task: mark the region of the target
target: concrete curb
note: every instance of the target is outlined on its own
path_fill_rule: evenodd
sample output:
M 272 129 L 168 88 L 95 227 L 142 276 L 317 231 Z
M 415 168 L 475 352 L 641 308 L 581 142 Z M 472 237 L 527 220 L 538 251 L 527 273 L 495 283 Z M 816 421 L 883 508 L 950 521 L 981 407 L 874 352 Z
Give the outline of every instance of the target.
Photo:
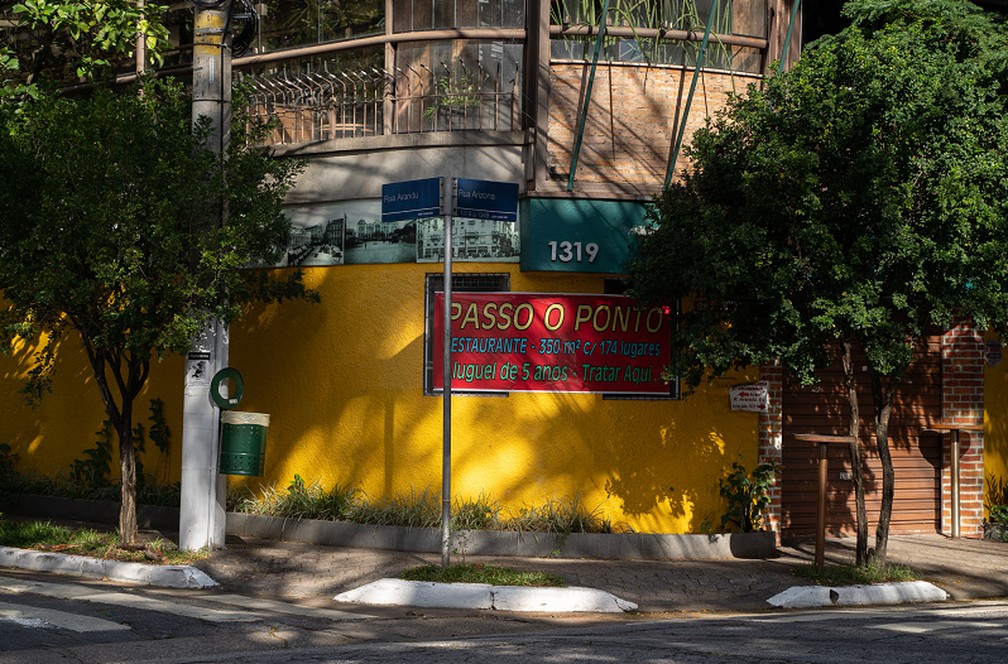
M 816 608 L 834 606 L 850 606 L 883 605 L 947 601 L 949 596 L 947 592 L 929 583 L 920 581 L 883 584 L 859 585 L 831 587 L 819 586 L 804 586 L 792 587 L 768 599 L 768 603 L 775 607 L 792 609 L 801 608 Z
M 478 531 L 453 531 L 451 547 L 462 555 L 579 558 L 603 560 L 718 560 L 774 558 L 778 555 L 775 532 L 714 534 L 574 533 L 564 535 L 536 532 Z M 229 512 L 226 516 L 227 535 L 350 547 L 428 553 L 438 553 L 441 547 L 441 534 L 438 528 L 412 528 L 305 519 L 293 519 Z M 118 502 L 87 500 L 24 494 L 0 495 L 0 512 L 58 519 L 69 519 L 116 524 L 120 507 Z M 137 517 L 140 528 L 177 529 L 179 521 L 179 508 L 137 505 Z
M 599 560 L 717 560 L 774 558 L 777 554 L 775 533 L 770 531 L 751 533 L 713 534 L 611 534 L 577 533 L 561 536 L 548 533 L 480 531 L 456 531 L 452 533 L 452 547 L 462 555 L 574 558 L 587 558 Z M 226 533 L 237 536 L 372 549 L 432 553 L 441 551 L 441 534 L 438 529 L 383 526 L 305 519 L 300 520 L 228 512 Z
M 474 609 L 525 612 L 568 613 L 572 612 L 619 613 L 637 610 L 637 605 L 600 590 L 582 587 L 553 588 L 547 587 L 494 586 L 486 584 L 422 582 L 385 578 L 335 596 L 334 601 L 367 605 L 408 606 L 427 608 Z
M 113 561 L 84 556 L 27 550 L 0 546 L 0 567 L 7 567 L 59 574 L 111 580 L 127 583 L 179 589 L 202 589 L 217 586 L 217 582 L 196 567 L 185 565 L 159 565 Z

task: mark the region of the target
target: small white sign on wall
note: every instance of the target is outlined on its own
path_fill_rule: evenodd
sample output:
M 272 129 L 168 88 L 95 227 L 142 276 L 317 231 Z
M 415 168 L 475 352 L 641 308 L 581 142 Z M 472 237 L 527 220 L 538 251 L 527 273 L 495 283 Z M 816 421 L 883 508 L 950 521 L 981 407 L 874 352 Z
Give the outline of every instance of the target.
M 763 413 L 768 412 L 769 406 L 768 381 L 760 381 L 755 383 L 734 386 L 729 389 L 731 410 L 738 411 L 758 412 Z

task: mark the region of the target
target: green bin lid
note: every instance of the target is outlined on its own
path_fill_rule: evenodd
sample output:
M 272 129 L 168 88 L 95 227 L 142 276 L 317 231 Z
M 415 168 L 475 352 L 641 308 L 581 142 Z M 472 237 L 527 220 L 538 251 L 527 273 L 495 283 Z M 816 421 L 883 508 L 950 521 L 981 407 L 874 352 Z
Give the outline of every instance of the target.
M 228 410 L 236 406 L 240 403 L 244 390 L 244 384 L 240 373 L 235 368 L 227 367 L 217 372 L 211 381 L 210 388 L 210 394 L 211 398 L 218 407 L 223 410 Z M 221 383 L 228 379 L 232 380 L 235 385 L 234 395 L 227 397 L 221 396 L 220 389 Z

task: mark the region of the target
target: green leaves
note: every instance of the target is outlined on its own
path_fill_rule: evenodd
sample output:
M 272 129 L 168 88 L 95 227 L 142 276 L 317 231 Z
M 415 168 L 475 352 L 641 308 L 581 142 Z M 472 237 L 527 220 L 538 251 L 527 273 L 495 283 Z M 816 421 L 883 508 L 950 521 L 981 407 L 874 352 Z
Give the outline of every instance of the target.
M 762 528 L 764 510 L 771 502 L 769 493 L 773 486 L 778 469 L 775 465 L 767 463 L 757 464 L 750 474 L 740 462 L 734 461 L 725 478 L 719 479 L 719 493 L 726 502 L 727 506 L 721 520 L 722 529 L 733 526 L 742 532 L 756 532 Z
M 187 351 L 195 334 L 212 316 L 228 322 L 252 299 L 307 295 L 297 271 L 277 282 L 244 266 L 266 262 L 290 226 L 282 213 L 282 198 L 300 167 L 297 162 L 275 160 L 240 143 L 223 159 L 203 147 L 203 136 L 191 128 L 189 99 L 176 84 L 150 80 L 126 95 L 100 90 L 87 100 L 45 98 L 27 106 L 8 124 L 0 196 L 0 287 L 10 305 L 7 332 L 58 329 L 67 324 L 79 331 L 87 346 L 117 372 L 127 361 L 146 363 L 155 355 Z M 219 222 L 222 202 L 231 212 L 224 226 Z
M 778 356 L 805 381 L 824 359 L 822 349 L 835 339 L 857 340 L 866 350 L 873 372 L 898 376 L 910 356 L 911 341 L 931 325 L 948 325 L 953 315 L 968 315 L 985 324 L 1008 325 L 1008 190 L 1008 136 L 1005 53 L 1008 41 L 1003 25 L 969 3 L 940 0 L 855 0 L 846 7 L 855 24 L 810 46 L 794 69 L 735 99 L 696 136 L 688 152 L 695 166 L 657 199 L 653 213 L 654 231 L 640 240 L 633 275 L 636 295 L 647 301 L 668 301 L 693 293 L 708 305 L 704 311 L 686 306 L 674 347 L 673 370 L 694 385 L 709 367 L 713 375 Z
M 32 85 L 43 71 L 55 72 L 59 77 L 71 70 L 76 77 L 93 78 L 106 72 L 115 60 L 133 56 L 138 38 L 144 39 L 147 54 L 155 65 L 163 61 L 162 53 L 168 44 L 168 32 L 163 20 L 168 5 L 155 2 L 138 3 L 133 0 L 107 0 L 80 2 L 69 0 L 25 0 L 13 5 L 8 11 L 18 27 L 22 29 L 21 37 L 11 42 L 19 53 L 18 64 L 26 68 L 21 74 L 22 82 Z

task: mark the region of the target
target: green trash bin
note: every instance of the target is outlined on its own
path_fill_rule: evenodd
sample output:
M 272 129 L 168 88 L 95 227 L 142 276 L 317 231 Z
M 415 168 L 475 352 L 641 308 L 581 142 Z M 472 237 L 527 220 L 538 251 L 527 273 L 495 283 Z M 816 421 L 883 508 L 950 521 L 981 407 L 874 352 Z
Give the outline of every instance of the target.
M 266 439 L 270 416 L 268 414 L 248 412 L 228 411 L 221 412 L 221 442 L 219 462 L 219 473 L 229 475 L 262 476 L 264 471 Z

